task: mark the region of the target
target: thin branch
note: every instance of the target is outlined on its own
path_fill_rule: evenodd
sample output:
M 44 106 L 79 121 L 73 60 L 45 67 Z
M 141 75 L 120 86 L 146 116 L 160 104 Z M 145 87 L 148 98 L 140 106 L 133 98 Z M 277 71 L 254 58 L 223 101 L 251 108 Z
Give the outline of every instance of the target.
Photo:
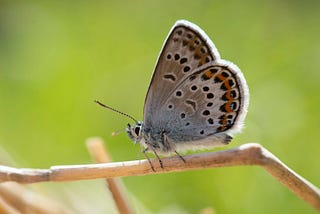
M 49 181 L 71 181 L 87 179 L 108 178 L 156 174 L 183 171 L 199 169 L 210 168 L 246 165 L 257 165 L 261 166 L 273 176 L 297 195 L 315 208 L 320 211 L 320 190 L 312 184 L 300 176 L 284 164 L 271 153 L 260 145 L 253 143 L 249 143 L 236 148 L 222 151 L 196 154 L 184 156 L 186 164 L 178 157 L 174 157 L 162 158 L 164 169 L 161 168 L 157 160 L 152 160 L 156 172 L 153 172 L 147 160 L 142 160 L 121 162 L 97 164 L 61 166 L 52 166 L 49 170 L 29 169 L 21 169 L 4 166 L 0 166 L 0 182 L 9 181 L 14 181 L 22 183 L 31 183 Z
M 0 213 L 16 214 L 21 213 L 31 213 L 38 214 L 42 213 L 51 214 L 60 214 L 73 213 L 73 212 L 57 202 L 50 199 L 22 185 L 12 182 L 8 182 L 0 184 L 0 207 L 1 205 Z
M 21 214 L 23 213 L 14 208 L 14 206 L 13 206 L 4 199 L 1 196 L 0 199 L 0 213 L 3 214 Z
M 109 189 L 112 194 L 114 200 L 120 214 L 132 214 L 134 213 L 126 196 L 124 188 L 120 180 L 110 178 L 105 180 Z M 89 151 L 94 160 L 99 163 L 107 163 L 111 161 L 111 159 L 106 150 L 104 146 L 103 142 L 101 138 L 89 138 L 86 143 Z

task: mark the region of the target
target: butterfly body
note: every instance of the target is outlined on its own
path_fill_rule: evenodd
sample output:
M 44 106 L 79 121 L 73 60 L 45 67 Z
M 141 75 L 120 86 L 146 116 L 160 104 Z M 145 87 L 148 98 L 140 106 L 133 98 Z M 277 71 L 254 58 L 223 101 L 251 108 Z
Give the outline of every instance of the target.
M 175 23 L 168 36 L 160 53 L 146 97 L 144 111 L 144 122 L 139 122 L 132 126 L 128 125 L 127 134 L 134 142 L 139 143 L 147 150 L 162 154 L 167 154 L 183 150 L 196 150 L 225 145 L 231 141 L 233 135 L 241 130 L 248 106 L 249 96 L 247 84 L 240 69 L 231 62 L 221 59 L 219 54 L 213 43 L 199 27 L 187 21 L 181 20 Z

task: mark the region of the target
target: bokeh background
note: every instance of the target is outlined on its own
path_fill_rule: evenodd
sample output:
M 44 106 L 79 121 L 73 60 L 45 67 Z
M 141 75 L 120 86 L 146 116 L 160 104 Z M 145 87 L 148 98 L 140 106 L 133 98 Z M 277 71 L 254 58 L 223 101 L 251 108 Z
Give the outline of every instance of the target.
M 115 161 L 135 160 L 139 153 L 139 148 L 131 143 L 124 133 L 113 138 L 111 132 L 124 128 L 130 120 L 96 105 L 93 100 L 98 99 L 139 119 L 143 118 L 144 99 L 157 57 L 168 32 L 177 19 L 188 19 L 203 28 L 216 45 L 222 57 L 235 63 L 241 68 L 248 82 L 251 97 L 245 130 L 235 138 L 227 148 L 235 147 L 248 142 L 259 142 L 283 161 L 314 184 L 320 186 L 319 158 L 320 154 L 320 108 L 320 22 L 320 1 L 274 1 L 210 1 L 206 0 L 196 1 L 178 0 L 150 1 L 0 1 L 0 145 L 14 161 L 12 165 L 20 167 L 48 168 L 53 165 L 92 163 L 84 143 L 86 138 L 97 135 L 105 139 L 107 148 Z M 138 213 L 196 213 L 206 207 L 211 207 L 218 213 L 317 213 L 314 209 L 301 200 L 259 167 L 233 167 L 138 177 L 131 177 L 123 179 L 132 203 Z M 103 181 L 95 181 L 37 184 L 33 185 L 49 196 L 75 209 L 77 213 L 116 213 L 113 202 L 103 187 Z

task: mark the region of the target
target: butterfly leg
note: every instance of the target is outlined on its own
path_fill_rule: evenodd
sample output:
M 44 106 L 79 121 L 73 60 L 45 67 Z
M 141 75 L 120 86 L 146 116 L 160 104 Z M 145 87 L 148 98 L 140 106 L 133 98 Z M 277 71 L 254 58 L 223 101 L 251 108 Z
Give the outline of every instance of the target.
M 162 160 L 160 158 L 156 152 L 156 151 L 153 150 L 153 151 L 159 162 L 161 168 L 163 169 L 164 168 Z
M 136 159 L 140 159 L 141 153 L 145 153 L 147 151 L 147 150 L 143 148 L 143 147 L 140 143 L 139 145 L 139 149 L 140 151 L 137 155 Z M 144 150 L 145 150 L 146 150 L 145 152 Z
M 181 156 L 176 150 L 174 151 L 181 160 L 185 163 L 186 163 L 186 160 L 182 157 L 184 156 Z
M 168 138 L 166 133 L 164 131 L 163 136 L 164 145 L 168 145 L 167 146 L 169 149 L 171 148 L 174 148 L 174 146 L 172 142 L 170 142 L 170 140 Z M 186 163 L 186 160 L 175 150 L 174 149 L 175 155 L 176 153 L 178 157 L 185 163 Z
M 146 153 L 146 151 L 150 150 L 147 148 L 145 148 L 142 152 L 147 160 L 148 160 L 149 163 L 153 172 L 155 172 L 155 170 L 149 157 Z

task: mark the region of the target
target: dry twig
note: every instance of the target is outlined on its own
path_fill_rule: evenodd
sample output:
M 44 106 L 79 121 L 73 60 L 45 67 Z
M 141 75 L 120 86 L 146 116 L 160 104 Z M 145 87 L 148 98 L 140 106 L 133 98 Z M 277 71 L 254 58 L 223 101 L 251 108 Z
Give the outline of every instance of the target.
M 125 193 L 124 189 L 120 180 L 116 179 L 113 179 L 109 178 L 111 179 L 106 179 L 106 182 L 109 189 L 112 194 L 112 195 L 117 207 L 120 214 L 130 214 L 134 213 L 129 203 Z M 107 163 L 111 160 L 104 146 L 102 139 L 98 138 L 89 138 L 87 141 L 87 147 L 91 155 L 97 163 Z
M 284 164 L 271 153 L 260 145 L 253 143 L 249 143 L 236 148 L 222 151 L 196 154 L 184 156 L 186 163 L 182 162 L 179 157 L 174 157 L 162 158 L 164 169 L 159 166 L 157 160 L 152 160 L 156 172 L 153 172 L 147 160 L 143 160 L 109 163 L 98 164 L 59 166 L 53 166 L 48 170 L 16 168 L 4 166 L 0 166 L 0 181 L 14 181 L 22 183 L 31 183 L 49 181 L 71 181 L 87 179 L 108 178 L 154 174 L 183 171 L 199 169 L 231 166 L 250 165 L 257 165 L 261 166 L 273 176 L 297 195 L 315 208 L 320 211 L 320 190 L 312 184 L 296 173 Z
M 0 213 L 7 214 L 17 214 L 21 213 L 26 214 L 26 213 L 31 214 L 44 214 L 42 213 L 51 214 L 59 214 L 74 213 L 68 209 L 57 202 L 38 193 L 26 187 L 13 182 L 9 182 L 0 184 Z

